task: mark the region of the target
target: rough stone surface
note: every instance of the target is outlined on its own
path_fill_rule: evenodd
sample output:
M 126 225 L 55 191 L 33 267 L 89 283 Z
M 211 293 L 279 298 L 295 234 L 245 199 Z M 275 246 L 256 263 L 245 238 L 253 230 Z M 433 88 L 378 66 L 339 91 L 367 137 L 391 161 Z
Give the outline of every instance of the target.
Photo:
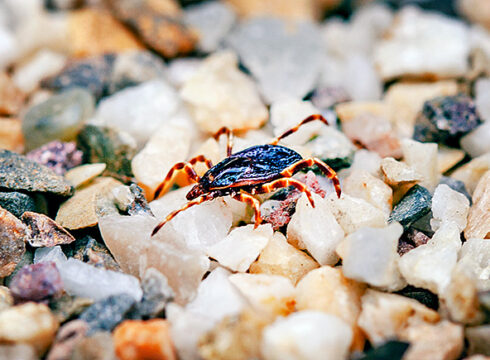
M 0 115 L 14 115 L 18 114 L 24 102 L 24 95 L 22 91 L 18 89 L 10 77 L 4 72 L 0 72 Z
M 0 192 L 0 206 L 11 213 L 16 217 L 20 218 L 25 211 L 34 211 L 38 210 L 35 197 L 21 192 L 10 191 L 8 192 Z
M 470 209 L 467 221 L 468 223 L 464 231 L 465 236 L 467 239 L 474 238 L 482 238 L 486 239 L 490 238 L 490 171 L 487 171 L 480 180 L 473 194 L 473 204 Z
M 194 74 L 183 86 L 180 93 L 189 106 L 192 115 L 201 130 L 211 133 L 214 133 L 224 126 L 237 130 L 246 130 L 259 128 L 268 118 L 267 110 L 259 97 L 253 81 L 246 75 L 237 69 L 238 60 L 232 52 L 220 52 L 208 57 Z
M 402 150 L 405 163 L 411 167 L 422 176 L 422 181 L 418 184 L 426 188 L 432 193 L 439 181 L 440 175 L 438 171 L 437 144 L 431 143 L 422 143 L 408 139 L 402 139 Z
M 458 180 L 463 182 L 470 195 L 473 194 L 479 182 L 484 176 L 490 168 L 490 154 L 487 153 L 473 159 L 469 162 L 455 170 L 451 175 L 451 178 Z
M 27 158 L 45 166 L 49 168 L 59 175 L 63 175 L 69 169 L 81 164 L 82 160 L 82 152 L 77 149 L 74 142 L 62 142 L 55 140 L 45 145 L 44 145 L 37 149 L 33 150 L 26 154 Z
M 103 173 L 107 166 L 105 163 L 95 163 L 93 164 L 87 164 L 78 166 L 67 171 L 64 176 L 66 180 L 70 182 L 75 188 L 81 187 L 81 186 L 85 185 L 95 178 Z
M 19 262 L 21 262 L 25 250 L 26 228 L 15 216 L 2 208 L 0 208 L 0 243 L 2 251 L 0 253 L 0 277 L 5 277 L 11 274 L 14 270 Z
M 69 322 L 65 324 L 60 328 L 58 332 L 51 348 L 46 358 L 48 360 L 57 360 L 65 358 L 70 358 L 76 345 L 85 337 L 87 332 L 88 328 L 87 324 L 83 321 L 79 320 L 75 320 Z
M 112 334 L 109 332 L 102 331 L 94 333 L 94 334 L 83 339 L 76 345 L 72 355 L 72 360 L 99 359 L 105 359 L 112 360 L 116 359 Z
M 389 218 L 390 221 L 396 221 L 407 227 L 425 215 L 430 211 L 432 203 L 432 197 L 427 189 L 418 185 L 416 185 L 411 188 L 394 208 Z
M 24 139 L 21 127 L 22 125 L 20 120 L 16 118 L 4 118 L 0 117 L 0 148 L 13 151 L 15 152 L 22 153 L 24 149 Z
M 75 238 L 62 227 L 50 218 L 47 216 L 42 214 L 26 211 L 22 216 L 22 220 L 27 227 L 29 244 L 33 247 L 50 247 L 58 245 L 68 244 L 74 242 Z
M 0 187 L 12 190 L 24 190 L 28 192 L 44 192 L 65 196 L 70 195 L 72 191 L 71 185 L 65 181 L 62 177 L 56 174 L 51 170 L 46 167 L 28 159 L 24 156 L 5 150 L 0 150 Z
M 488 121 L 473 130 L 466 135 L 461 138 L 460 143 L 462 149 L 472 157 L 477 157 L 489 152 L 490 152 L 490 123 Z
M 53 96 L 44 102 L 31 108 L 24 117 L 22 123 L 22 128 L 24 135 L 26 148 L 30 150 L 49 142 L 55 140 L 69 141 L 74 140 L 78 132 L 82 127 L 84 122 L 92 115 L 94 108 L 94 100 L 91 94 L 85 90 L 81 89 L 71 89 L 63 93 Z
M 313 89 L 321 70 L 321 65 L 324 58 L 320 32 L 314 24 L 307 22 L 297 24 L 292 28 L 288 28 L 287 23 L 277 18 L 251 19 L 243 23 L 228 37 L 227 42 L 235 49 L 243 63 L 257 80 L 260 91 L 268 103 L 287 98 L 302 98 Z
M 44 262 L 40 263 L 24 266 L 20 271 L 16 273 L 9 285 L 13 296 L 18 302 L 31 301 L 41 301 L 61 293 L 63 289 L 63 284 L 59 273 L 54 262 Z
M 452 222 L 456 223 L 460 231 L 464 230 L 467 224 L 467 220 L 469 207 L 469 200 L 462 194 L 452 189 L 448 186 L 444 184 L 440 184 L 435 190 L 432 200 L 432 211 L 433 217 L 431 220 L 431 228 L 435 231 L 448 222 Z
M 159 316 L 163 314 L 166 305 L 174 299 L 174 292 L 170 286 L 169 286 L 167 278 L 160 272 L 153 268 L 148 268 L 142 276 L 141 284 L 143 292 L 142 301 L 136 304 L 134 312 L 143 318 L 151 318 Z

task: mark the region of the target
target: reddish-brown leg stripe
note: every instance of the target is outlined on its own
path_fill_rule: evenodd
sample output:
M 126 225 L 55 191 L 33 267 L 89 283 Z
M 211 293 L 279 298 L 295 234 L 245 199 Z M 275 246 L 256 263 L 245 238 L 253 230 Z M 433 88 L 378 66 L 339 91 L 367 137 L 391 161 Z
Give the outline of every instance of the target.
M 233 142 L 233 132 L 227 127 L 222 127 L 213 135 L 214 139 L 218 141 L 221 135 L 226 134 L 227 138 L 227 156 L 229 156 L 232 154 Z
M 174 211 L 167 216 L 164 221 L 160 222 L 154 229 L 152 232 L 151 236 L 153 236 L 168 222 L 181 212 L 191 207 L 199 204 L 206 201 L 211 200 L 215 197 L 208 194 L 207 194 L 189 202 L 180 209 L 175 211 Z
M 253 208 L 255 213 L 255 223 L 254 228 L 258 227 L 262 221 L 261 215 L 260 212 L 260 202 L 249 194 L 242 192 L 238 194 L 233 196 L 233 198 L 239 201 L 243 202 L 247 204 Z
M 277 145 L 280 140 L 292 134 L 298 130 L 301 126 L 307 123 L 318 120 L 321 121 L 327 125 L 329 125 L 328 122 L 322 115 L 318 114 L 315 114 L 308 117 L 292 128 L 286 131 L 275 139 L 269 144 L 273 145 Z
M 313 197 L 311 192 L 306 185 L 301 182 L 294 179 L 288 178 L 284 178 L 282 179 L 278 179 L 269 183 L 264 184 L 260 186 L 257 190 L 258 193 L 264 193 L 271 192 L 277 189 L 290 186 L 293 186 L 300 191 L 305 193 L 312 207 L 315 207 Z
M 212 168 L 213 166 L 213 164 L 211 160 L 207 158 L 203 155 L 199 155 L 189 160 L 189 162 L 191 165 L 195 165 L 197 163 L 204 163 L 208 169 Z
M 280 174 L 285 177 L 290 177 L 301 169 L 315 165 L 319 166 L 318 167 L 327 178 L 331 179 L 335 189 L 338 197 L 340 198 L 341 192 L 340 183 L 336 173 L 333 169 L 320 159 L 314 158 L 305 159 L 294 164 L 285 169 Z

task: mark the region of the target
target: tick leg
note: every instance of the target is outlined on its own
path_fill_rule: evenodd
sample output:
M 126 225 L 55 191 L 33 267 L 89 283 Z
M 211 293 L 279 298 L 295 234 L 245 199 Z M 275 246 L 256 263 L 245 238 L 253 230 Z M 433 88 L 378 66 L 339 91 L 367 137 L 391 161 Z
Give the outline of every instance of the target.
M 189 179 L 191 179 L 197 182 L 201 179 L 196 173 L 193 167 L 196 163 L 201 162 L 205 163 L 209 170 L 212 166 L 212 162 L 208 159 L 202 155 L 198 155 L 187 162 L 180 162 L 176 164 L 170 169 L 165 178 L 163 182 L 159 185 L 155 191 L 154 195 L 154 199 L 158 198 L 160 194 L 165 193 L 171 185 L 176 172 L 181 171 L 185 171 Z
M 286 187 L 293 186 L 300 191 L 305 193 L 312 207 L 315 207 L 313 197 L 311 192 L 306 185 L 299 181 L 294 179 L 288 178 L 281 178 L 268 183 L 262 185 L 257 189 L 257 193 L 266 193 L 271 192 L 277 189 Z
M 292 134 L 298 130 L 301 126 L 307 123 L 317 120 L 321 121 L 327 125 L 329 125 L 328 122 L 322 115 L 319 114 L 315 114 L 308 117 L 292 128 L 286 131 L 281 135 L 274 139 L 270 144 L 273 145 L 277 145 L 280 140 Z
M 151 236 L 153 236 L 168 222 L 172 219 L 179 213 L 193 206 L 200 204 L 200 203 L 214 199 L 214 196 L 211 194 L 207 194 L 189 202 L 180 209 L 172 212 L 166 217 L 164 221 L 160 222 L 153 230 Z
M 226 134 L 227 136 L 227 154 L 228 158 L 231 154 L 232 156 L 233 138 L 233 132 L 227 127 L 223 127 L 220 129 L 213 135 L 214 139 L 218 141 L 221 135 Z
M 262 221 L 260 210 L 260 202 L 252 196 L 249 194 L 243 192 L 239 192 L 241 193 L 232 196 L 233 198 L 237 200 L 245 203 L 253 207 L 255 214 L 255 223 L 254 228 L 258 227 Z
M 304 168 L 309 167 L 315 165 L 321 170 L 324 175 L 332 181 L 338 197 L 340 198 L 341 192 L 340 183 L 336 173 L 333 169 L 320 159 L 314 158 L 305 159 L 298 162 L 290 166 L 282 171 L 281 174 L 285 177 L 291 177 L 295 173 Z

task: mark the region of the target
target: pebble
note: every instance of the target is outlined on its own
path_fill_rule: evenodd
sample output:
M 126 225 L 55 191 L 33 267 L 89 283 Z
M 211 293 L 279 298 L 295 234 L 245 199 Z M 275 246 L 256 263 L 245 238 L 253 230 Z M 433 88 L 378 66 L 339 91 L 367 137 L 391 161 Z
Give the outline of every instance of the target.
M 251 273 L 275 275 L 280 275 L 289 278 L 294 285 L 304 276 L 312 270 L 320 265 L 308 255 L 288 243 L 284 235 L 276 231 L 260 254 L 257 260 L 250 266 L 249 271 Z
M 6 344 L 4 345 L 0 345 L 0 358 L 7 359 L 30 360 L 36 360 L 39 358 L 36 354 L 35 350 L 32 346 L 25 344 Z
M 194 58 L 181 58 L 179 59 L 175 59 L 169 63 L 166 74 L 167 78 L 176 88 L 180 89 L 196 72 L 200 67 L 204 59 Z
M 245 18 L 264 17 L 282 18 L 285 20 L 312 20 L 316 19 L 320 16 L 319 9 L 313 1 L 297 1 L 291 0 L 281 1 L 275 0 L 267 2 L 256 0 L 250 0 L 246 1 L 240 0 L 226 0 L 227 4 L 231 5 L 240 16 Z M 326 4 L 334 7 L 338 2 L 334 0 Z M 321 4 L 325 5 L 325 1 Z
M 384 96 L 384 101 L 390 109 L 390 118 L 398 135 L 404 137 L 412 137 L 417 116 L 422 108 L 425 102 L 437 97 L 458 95 L 459 89 L 458 83 L 454 80 L 444 80 L 432 82 L 397 82 L 389 87 Z
M 79 239 L 69 247 L 65 247 L 65 250 L 68 256 L 101 269 L 111 270 L 117 272 L 121 272 L 121 268 L 114 259 L 107 248 L 103 243 L 99 242 L 92 237 L 88 235 Z
M 475 97 L 474 99 L 477 110 L 483 120 L 486 121 L 490 119 L 490 80 L 487 76 L 487 78 L 480 78 L 475 81 L 474 88 Z
M 367 172 L 362 170 L 355 170 L 343 181 L 343 189 L 344 193 L 354 197 L 363 199 L 384 212 L 388 218 L 392 208 L 393 193 L 392 189 L 381 180 Z
M 140 147 L 157 131 L 160 126 L 169 121 L 171 118 L 179 116 L 179 111 L 181 108 L 181 102 L 177 93 L 167 82 L 162 79 L 154 79 L 135 86 L 124 89 L 112 95 L 101 100 L 98 106 L 93 119 L 91 121 L 92 125 L 109 126 L 127 132 L 135 139 Z
M 144 193 L 143 189 L 134 183 L 129 186 L 121 186 L 113 190 L 113 194 L 115 198 L 115 202 L 119 210 L 126 212 L 130 215 L 134 215 L 143 214 L 153 215 L 147 200 Z
M 79 319 L 86 322 L 88 326 L 87 335 L 92 335 L 99 331 L 112 331 L 117 325 L 123 321 L 125 316 L 131 309 L 135 302 L 134 297 L 124 293 L 120 293 L 120 294 L 108 296 L 101 299 L 96 302 L 81 313 Z
M 12 295 L 17 302 L 34 301 L 39 302 L 53 296 L 59 295 L 63 290 L 63 283 L 54 262 L 43 262 L 36 264 L 28 265 L 21 268 L 15 275 L 9 285 Z
M 436 231 L 438 229 L 446 223 L 451 222 L 455 223 L 462 232 L 466 228 L 469 208 L 469 200 L 462 194 L 450 188 L 449 185 L 441 184 L 436 187 L 432 201 L 432 211 L 433 217 L 431 220 L 431 224 L 432 230 Z
M 30 262 L 35 264 L 43 262 L 53 262 L 58 265 L 62 263 L 68 259 L 59 245 L 58 246 L 43 248 L 37 248 L 34 253 L 33 261 Z
M 30 192 L 52 193 L 57 195 L 66 196 L 71 194 L 72 188 L 70 184 L 65 181 L 62 177 L 58 175 L 48 168 L 33 161 L 24 156 L 12 152 L 7 150 L 0 150 L 0 187 L 12 190 L 22 190 Z M 17 170 L 13 173 L 11 169 Z
M 343 230 L 346 235 L 356 231 L 363 227 L 368 227 L 381 228 L 387 225 L 386 217 L 383 212 L 366 201 L 362 199 L 356 198 L 345 194 L 339 199 L 333 194 L 326 197 L 330 203 L 330 210 Z
M 266 102 L 270 104 L 276 101 L 291 98 L 303 98 L 315 87 L 321 72 L 322 63 L 325 59 L 324 52 L 324 45 L 321 39 L 320 29 L 314 24 L 310 22 L 299 23 L 292 27 L 288 27 L 288 23 L 278 18 L 259 18 L 246 21 L 239 25 L 227 38 L 227 42 L 238 54 L 241 61 L 257 81 L 259 89 Z M 284 4 L 278 6 L 284 9 Z
M 5 277 L 11 274 L 22 259 L 25 252 L 26 229 L 22 222 L 9 212 L 1 207 L 0 210 L 0 242 L 2 251 L 0 253 L 0 277 Z
M 69 50 L 71 56 L 78 57 L 84 57 L 109 53 L 116 53 L 131 50 L 141 49 L 144 47 L 129 30 L 115 19 L 109 12 L 89 8 L 85 8 L 69 13 L 68 22 Z
M 150 358 L 170 360 L 176 360 L 177 358 L 170 334 L 169 325 L 167 321 L 162 319 L 155 319 L 146 321 L 127 320 L 117 326 L 113 333 L 116 356 L 122 360 L 130 360 L 144 358 Z
M 0 286 L 0 311 L 1 311 L 10 307 L 14 304 L 14 300 L 12 295 L 8 287 L 4 286 Z
M 27 227 L 27 232 L 28 236 L 27 240 L 32 247 L 52 247 L 52 246 L 68 244 L 74 242 L 75 238 L 61 226 L 47 216 L 42 214 L 26 211 L 23 214 L 21 219 Z
M 27 158 L 45 166 L 49 168 L 59 175 L 64 175 L 67 170 L 73 167 L 80 165 L 82 161 L 82 152 L 77 149 L 74 142 L 62 142 L 55 140 L 45 145 L 44 145 L 37 149 L 33 150 L 26 154 Z
M 50 346 L 58 329 L 59 325 L 56 319 L 46 305 L 29 302 L 24 304 L 11 307 L 0 312 L 0 341 L 4 342 L 17 344 L 22 343 L 33 346 L 38 356 L 42 356 Z
M 437 144 L 431 143 L 422 143 L 408 139 L 404 139 L 401 141 L 402 153 L 403 151 L 404 162 L 422 176 L 422 181 L 418 184 L 426 188 L 432 193 L 439 182 L 440 175 L 438 171 Z
M 21 192 L 11 191 L 5 192 L 0 192 L 0 206 L 18 218 L 20 218 L 24 212 L 29 211 L 33 211 L 35 212 L 39 210 L 36 201 L 36 195 L 29 195 Z
M 90 93 L 82 89 L 71 89 L 53 96 L 44 102 L 29 109 L 23 118 L 22 123 L 22 128 L 25 140 L 25 146 L 28 151 L 54 140 L 69 141 L 74 140 L 82 127 L 84 122 L 91 116 L 94 110 L 94 100 Z
M 143 296 L 140 302 L 136 304 L 135 313 L 143 318 L 152 318 L 161 316 L 164 312 L 166 305 L 174 299 L 174 292 L 170 286 L 169 286 L 167 278 L 160 272 L 153 268 L 148 268 L 144 273 L 141 280 L 141 284 L 143 292 Z
M 17 67 L 16 68 L 12 78 L 17 88 L 27 94 L 31 93 L 38 88 L 42 80 L 59 72 L 64 67 L 67 60 L 65 55 L 46 49 L 42 50 L 39 50 L 28 62 Z
M 437 162 L 438 168 L 438 172 L 442 174 L 447 172 L 453 168 L 464 159 L 466 153 L 462 150 L 449 147 L 439 144 L 438 147 Z
M 427 289 L 436 294 L 443 294 L 451 280 L 451 273 L 457 261 L 458 253 L 461 248 L 460 232 L 457 225 L 453 222 L 449 222 L 440 227 L 426 244 L 421 245 L 402 256 L 399 262 L 399 267 L 402 274 L 410 285 Z
M 86 308 L 93 304 L 93 300 L 86 298 L 71 296 L 65 293 L 58 297 L 50 299 L 49 304 L 51 310 L 56 317 L 60 323 L 64 323 L 79 316 Z
M 113 360 L 117 359 L 116 356 L 114 347 L 113 338 L 110 332 L 100 331 L 90 336 L 84 338 L 76 345 L 72 355 L 72 360 L 98 359 L 102 359 Z
M 389 221 L 395 221 L 401 223 L 403 226 L 408 227 L 428 213 L 430 211 L 432 204 L 432 197 L 427 189 L 419 185 L 415 185 L 409 190 L 399 202 L 395 205 L 391 214 L 390 213 Z
M 70 182 L 75 188 L 78 188 L 88 184 L 90 182 L 95 178 L 102 174 L 105 170 L 107 166 L 106 163 L 94 163 L 92 164 L 87 164 L 78 166 L 71 169 L 66 172 L 64 176 L 66 180 Z
M 238 69 L 238 59 L 231 51 L 218 52 L 205 59 L 202 64 L 189 80 L 184 83 L 180 91 L 180 95 L 187 104 L 193 118 L 200 129 L 209 133 L 214 133 L 224 126 L 228 127 L 233 130 L 245 130 L 256 129 L 262 126 L 268 118 L 267 109 L 261 100 L 254 83 L 250 78 Z
M 490 7 L 486 1 L 482 0 L 460 0 L 457 2 L 458 8 L 462 13 L 464 15 L 473 23 L 478 23 L 486 27 L 486 28 L 490 28 Z
M 289 243 L 302 250 L 307 250 L 316 261 L 321 265 L 333 265 L 338 261 L 338 257 L 335 251 L 336 246 L 341 242 L 344 237 L 344 231 L 332 212 L 331 206 L 329 201 L 320 197 L 319 195 L 313 194 L 313 199 L 315 203 L 314 209 L 309 202 L 307 197 L 304 193 L 298 201 L 296 205 L 296 210 L 291 219 L 287 228 L 287 238 Z
M 153 133 L 143 149 L 135 155 L 132 161 L 132 170 L 139 185 L 146 190 L 148 198 L 152 199 L 156 189 L 163 181 L 170 170 L 175 164 L 186 160 L 189 154 L 192 142 L 192 135 L 187 127 L 180 124 L 175 124 L 165 124 L 158 129 Z
M 209 53 L 218 49 L 221 43 L 225 37 L 232 28 L 236 20 L 236 15 L 231 7 L 224 3 L 216 2 L 209 3 L 197 4 L 196 5 L 185 8 L 184 21 L 187 26 L 198 32 L 199 37 L 197 46 L 199 50 Z
M 0 148 L 8 150 L 19 153 L 22 153 L 24 149 L 24 138 L 22 133 L 21 122 L 18 118 L 4 118 L 0 117 Z M 0 96 L 0 102 L 1 100 L 1 94 Z
M 463 76 L 469 68 L 467 60 L 470 51 L 469 32 L 466 24 L 439 14 L 425 12 L 413 7 L 403 9 L 396 15 L 386 37 L 378 43 L 374 51 L 374 60 L 382 79 L 385 81 L 399 77 L 430 77 L 438 79 Z
M 422 142 L 435 142 L 451 146 L 457 146 L 460 138 L 481 124 L 482 120 L 477 112 L 475 103 L 472 98 L 466 95 L 455 95 L 457 96 L 439 97 L 426 101 L 416 121 L 413 137 L 416 140 Z
M 193 32 L 184 25 L 182 21 L 180 9 L 177 2 L 167 0 L 160 4 L 150 1 L 143 1 L 130 0 L 126 1 L 111 1 L 111 6 L 114 11 L 115 16 L 121 21 L 134 30 L 141 40 L 148 46 L 166 58 L 171 58 L 187 54 L 194 49 L 196 41 L 196 37 Z
M 450 178 L 451 177 L 442 176 L 441 179 L 440 184 L 444 184 L 449 186 L 452 189 L 464 195 L 469 201 L 470 205 L 472 204 L 472 200 L 470 195 L 469 195 L 463 182 L 461 181 Z
M 269 313 L 273 316 L 279 315 L 286 316 L 295 310 L 295 289 L 291 282 L 287 277 L 276 275 L 237 273 L 229 276 L 229 280 L 244 296 L 251 304 L 255 308 L 259 311 L 263 311 Z
M 338 104 L 345 102 L 352 101 L 352 99 L 343 87 L 339 86 L 333 86 L 323 85 L 316 88 L 313 93 L 311 100 L 314 106 L 323 110 L 333 107 Z
M 374 228 L 364 227 L 348 235 L 342 243 L 338 246 L 337 251 L 342 259 L 342 268 L 344 275 L 348 278 L 367 283 L 372 286 L 390 290 L 391 291 L 399 290 L 405 286 L 405 282 L 401 276 L 398 268 L 398 264 L 400 257 L 397 252 L 398 244 L 399 239 L 403 232 L 403 227 L 398 223 L 393 223 L 385 228 L 378 229 Z
M 357 324 L 357 319 L 361 311 L 361 297 L 365 287 L 364 285 L 355 281 L 344 277 L 341 269 L 328 266 L 325 266 L 311 271 L 299 281 L 296 287 L 296 308 L 298 311 L 311 310 L 324 312 L 338 317 L 350 325 L 352 329 L 353 337 L 351 349 L 360 350 L 364 349 L 364 342 L 365 338 Z
M 81 229 L 94 226 L 98 224 L 97 208 L 97 204 L 100 198 L 105 198 L 111 196 L 111 190 L 122 184 L 118 181 L 109 177 L 101 177 L 96 179 L 85 188 L 77 190 L 73 196 L 62 204 L 59 209 L 55 220 L 59 225 L 71 230 Z
M 403 162 L 398 161 L 391 157 L 385 157 L 381 162 L 381 171 L 383 174 L 385 182 L 389 185 L 394 187 L 404 185 L 413 185 L 418 182 L 422 180 L 422 176 L 415 171 L 414 169 Z
M 6 73 L 0 71 L 0 115 L 17 115 L 20 111 L 24 103 L 25 95 L 16 85 L 11 77 Z
M 70 358 L 76 345 L 85 337 L 88 329 L 87 323 L 83 321 L 79 320 L 73 320 L 63 325 L 59 330 L 46 358 L 48 360 L 59 360 L 63 359 Z
M 407 338 L 406 333 L 411 326 L 422 323 L 434 324 L 438 322 L 440 318 L 439 314 L 435 311 L 426 307 L 417 301 L 406 297 L 394 294 L 380 292 L 369 288 L 362 297 L 362 310 L 359 318 L 358 323 L 371 343 L 375 346 L 379 346 L 389 339 L 397 338 L 402 341 Z
M 209 247 L 206 252 L 208 256 L 218 261 L 221 265 L 234 271 L 242 272 L 246 272 L 250 266 L 257 258 L 261 252 L 266 246 L 273 234 L 272 226 L 268 224 L 259 226 L 255 230 L 253 224 L 233 229 L 225 239 Z
M 73 258 L 64 261 L 58 262 L 57 266 L 64 284 L 64 287 L 68 294 L 92 299 L 96 301 L 100 301 L 108 297 L 124 293 L 136 301 L 142 300 L 142 291 L 138 279 L 133 276 L 123 273 L 95 267 Z
M 349 325 L 338 317 L 320 312 L 314 311 L 299 311 L 285 318 L 279 318 L 275 322 L 264 329 L 262 344 L 262 354 L 266 360 L 293 359 L 327 359 L 329 360 L 346 358 L 352 338 L 352 332 Z
M 486 239 L 490 238 L 490 185 L 489 187 L 490 179 L 490 171 L 487 171 L 481 178 L 473 194 L 473 204 L 470 209 L 467 220 L 467 226 L 464 230 L 464 234 L 467 239 L 475 238 Z
M 490 152 L 490 122 L 487 122 L 476 128 L 461 138 L 460 143 L 462 149 L 472 157 L 477 157 L 485 154 Z
M 469 327 L 465 329 L 465 337 L 469 344 L 468 354 L 480 354 L 482 360 L 489 356 L 490 350 L 488 340 L 489 335 L 490 336 L 490 325 L 480 325 L 482 326 Z M 476 357 L 475 360 L 479 360 Z
M 490 154 L 487 153 L 473 159 L 469 162 L 460 167 L 453 172 L 450 177 L 463 182 L 470 195 L 473 194 L 479 182 L 490 168 Z

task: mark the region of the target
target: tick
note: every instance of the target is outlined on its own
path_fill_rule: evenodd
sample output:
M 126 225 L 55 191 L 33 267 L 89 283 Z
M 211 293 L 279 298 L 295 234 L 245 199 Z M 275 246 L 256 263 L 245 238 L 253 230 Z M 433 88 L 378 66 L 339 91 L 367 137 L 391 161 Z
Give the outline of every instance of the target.
M 253 146 L 239 152 L 232 154 L 233 133 L 226 127 L 219 130 L 213 137 L 217 139 L 224 134 L 228 135 L 227 150 L 227 157 L 214 166 L 210 160 L 201 155 L 193 158 L 188 162 L 181 162 L 174 165 L 169 171 L 163 182 L 157 188 L 154 195 L 155 199 L 170 187 L 172 179 L 177 171 L 184 171 L 188 177 L 197 183 L 185 196 L 189 202 L 180 209 L 172 212 L 160 223 L 153 229 L 152 236 L 156 234 L 164 225 L 179 213 L 195 205 L 228 195 L 237 200 L 248 204 L 253 207 L 255 214 L 255 228 L 261 223 L 260 202 L 251 195 L 267 193 L 283 187 L 293 186 L 307 195 L 310 203 L 314 208 L 314 201 L 311 193 L 307 186 L 301 182 L 291 178 L 294 174 L 302 169 L 315 165 L 332 181 L 339 198 L 341 193 L 339 180 L 334 170 L 321 160 L 316 158 L 303 159 L 296 151 L 283 146 L 277 145 L 280 140 L 294 133 L 303 125 L 312 121 L 318 120 L 328 125 L 327 120 L 319 114 L 315 114 L 308 117 L 292 128 L 288 130 L 268 144 L 264 145 Z M 192 166 L 201 161 L 207 166 L 208 170 L 202 177 L 198 176 Z

